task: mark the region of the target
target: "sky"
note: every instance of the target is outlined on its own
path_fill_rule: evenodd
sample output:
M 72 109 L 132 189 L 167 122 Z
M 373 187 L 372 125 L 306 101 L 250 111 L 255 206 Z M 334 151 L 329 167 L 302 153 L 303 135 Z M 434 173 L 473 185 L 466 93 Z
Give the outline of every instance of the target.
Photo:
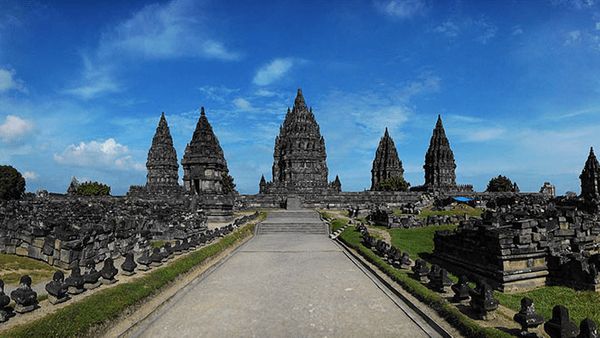
M 538 191 L 546 180 L 557 186 L 557 192 L 579 191 L 579 177 L 591 145 L 600 147 L 600 0 L 476 1 L 394 0 L 294 1 L 216 1 L 179 0 L 148 2 L 0 0 L 0 163 L 14 166 L 26 177 L 27 191 L 65 192 L 72 177 L 108 183 L 116 195 L 127 193 L 129 186 L 145 184 L 147 153 L 161 113 L 165 111 L 179 159 L 190 140 L 202 105 L 220 141 L 232 175 L 241 193 L 256 193 L 261 175 L 271 179 L 274 139 L 298 88 L 302 88 L 308 105 L 312 106 L 326 143 L 330 181 L 339 175 L 344 191 L 361 191 L 370 187 L 370 172 L 377 145 L 387 126 L 394 139 L 409 182 L 414 186 L 424 183 L 423 162 L 437 115 L 441 113 L 456 160 L 458 184 L 473 184 L 476 190 L 484 191 L 489 179 L 502 173 L 518 183 L 522 191 Z

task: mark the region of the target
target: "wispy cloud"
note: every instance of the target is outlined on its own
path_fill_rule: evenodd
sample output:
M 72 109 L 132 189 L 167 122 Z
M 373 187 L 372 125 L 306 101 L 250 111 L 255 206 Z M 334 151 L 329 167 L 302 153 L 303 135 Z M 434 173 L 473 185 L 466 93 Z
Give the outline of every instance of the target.
M 23 176 L 26 180 L 30 180 L 34 181 L 38 179 L 39 175 L 36 172 L 32 171 L 25 171 L 24 173 L 23 171 Z
M 33 123 L 18 116 L 12 115 L 6 115 L 4 122 L 0 126 L 0 139 L 4 142 L 12 142 L 17 140 L 23 137 L 27 134 L 33 130 Z
M 103 141 L 98 141 L 82 142 L 70 145 L 60 154 L 54 154 L 54 159 L 57 163 L 85 167 L 101 168 L 109 170 L 129 170 L 131 169 L 141 171 L 146 170 L 143 164 L 134 161 L 127 146 L 120 144 L 112 137 Z
M 0 68 L 0 93 L 9 91 L 10 90 L 15 90 L 23 92 L 26 92 L 26 89 L 22 81 L 15 77 L 16 73 L 15 71 L 10 69 Z
M 481 16 L 475 19 L 468 17 L 453 17 L 445 20 L 432 29 L 434 33 L 442 35 L 448 38 L 453 39 L 464 36 L 473 38 L 471 39 L 482 44 L 486 44 L 496 36 L 499 28 L 485 16 Z
M 592 8 L 596 4 L 596 0 L 550 0 L 550 3 L 555 6 L 559 6 L 578 10 L 583 10 Z
M 173 0 L 167 3 L 147 5 L 125 20 L 112 25 L 102 35 L 97 46 L 94 50 L 83 53 L 82 57 L 84 68 L 80 79 L 72 86 L 68 88 L 63 92 L 85 99 L 92 99 L 105 94 L 117 92 L 124 88 L 118 75 L 124 64 L 142 59 L 147 60 L 161 60 L 185 58 L 198 58 L 210 60 L 231 61 L 240 59 L 241 54 L 226 46 L 224 42 L 216 36 L 216 32 L 210 28 L 210 17 L 200 3 L 192 0 Z
M 239 98 L 234 99 L 233 102 L 236 108 L 241 110 L 244 111 L 251 110 L 252 108 L 252 107 L 251 103 L 247 100 L 243 98 L 237 97 Z
M 391 17 L 402 19 L 408 19 L 418 15 L 421 15 L 425 13 L 429 7 L 427 1 L 423 0 L 389 0 L 381 1 L 377 0 L 375 3 L 376 8 L 381 12 Z
M 295 64 L 295 58 L 277 58 L 260 67 L 257 71 L 253 79 L 253 83 L 257 85 L 262 86 L 268 85 L 282 78 L 285 74 L 289 72 Z
M 203 9 L 198 7 L 198 2 L 190 0 L 174 0 L 164 4 L 153 4 L 147 5 L 128 19 L 116 25 L 114 29 L 107 31 L 102 37 L 98 52 L 101 57 L 110 57 L 116 54 L 126 53 L 134 57 L 143 57 L 153 59 L 165 59 L 185 57 L 198 57 L 225 60 L 234 60 L 240 57 L 239 53 L 231 50 L 221 41 L 213 37 L 206 24 L 210 17 Z
M 200 91 L 207 99 L 219 102 L 224 102 L 233 94 L 239 92 L 239 89 L 235 88 L 231 88 L 224 86 L 210 86 L 206 85 L 208 86 L 203 86 L 199 88 Z
M 113 93 L 122 90 L 122 85 L 114 78 L 113 71 L 113 67 L 109 64 L 98 63 L 100 64 L 92 63 L 88 57 L 84 56 L 83 58 L 84 68 L 82 75 L 82 79 L 74 86 L 64 90 L 65 93 L 73 95 L 85 100 L 95 98 L 108 93 Z

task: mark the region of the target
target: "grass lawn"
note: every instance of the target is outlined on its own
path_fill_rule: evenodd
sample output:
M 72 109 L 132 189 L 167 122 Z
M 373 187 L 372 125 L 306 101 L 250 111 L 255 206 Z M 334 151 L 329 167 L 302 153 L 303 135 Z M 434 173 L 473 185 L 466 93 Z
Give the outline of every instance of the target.
M 392 240 L 392 245 L 404 251 L 408 252 L 412 259 L 428 257 L 426 256 L 432 253 L 434 247 L 433 238 L 436 231 L 445 230 L 452 230 L 456 228 L 456 225 L 444 225 L 440 226 L 431 226 L 419 228 L 403 229 L 399 228 L 389 229 L 386 227 L 376 227 L 387 231 L 390 233 Z
M 360 243 L 360 233 L 352 227 L 348 227 L 339 237 L 344 243 L 353 248 L 369 261 L 377 266 L 378 268 L 389 276 L 406 290 L 438 312 L 443 317 L 463 333 L 466 337 L 512 337 L 509 334 L 494 328 L 484 328 L 480 326 L 474 321 L 462 313 L 439 295 L 422 284 L 409 276 L 408 270 L 401 270 L 393 268 L 370 250 Z
M 18 284 L 20 278 L 24 275 L 30 275 L 34 283 L 37 283 L 41 281 L 50 281 L 55 271 L 59 270 L 59 269 L 41 261 L 26 257 L 8 254 L 0 254 L 0 278 L 7 284 Z
M 348 222 L 348 220 L 342 219 L 334 219 L 331 223 L 331 231 L 332 233 L 340 229 L 345 226 Z
M 571 319 L 579 326 L 580 321 L 588 317 L 600 324 L 600 293 L 592 291 L 577 291 L 568 287 L 556 286 L 548 286 L 522 293 L 508 294 L 496 292 L 496 296 L 502 305 L 506 306 L 516 311 L 520 310 L 520 300 L 524 297 L 528 297 L 533 300 L 537 311 L 547 320 L 551 318 L 552 308 L 556 305 L 563 305 L 568 308 Z
M 429 216 L 437 215 L 442 216 L 463 215 L 467 215 L 473 217 L 480 217 L 484 210 L 478 208 L 474 208 L 470 206 L 466 205 L 459 205 L 450 210 L 445 210 L 439 211 L 428 208 L 423 209 L 417 218 L 425 219 Z M 397 216 L 402 215 L 402 211 L 398 209 L 394 209 L 393 214 Z

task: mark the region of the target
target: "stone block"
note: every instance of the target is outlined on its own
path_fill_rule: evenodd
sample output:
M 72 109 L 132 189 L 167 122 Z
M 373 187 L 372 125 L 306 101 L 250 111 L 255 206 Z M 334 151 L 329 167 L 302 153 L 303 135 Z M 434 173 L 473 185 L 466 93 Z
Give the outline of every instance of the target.
M 28 257 L 40 260 L 42 259 L 42 249 L 41 247 L 37 247 L 33 245 L 30 245 L 28 248 L 28 253 L 27 255 Z
M 18 248 L 17 246 L 15 253 L 19 256 L 28 256 L 28 249 L 26 247 L 20 246 Z

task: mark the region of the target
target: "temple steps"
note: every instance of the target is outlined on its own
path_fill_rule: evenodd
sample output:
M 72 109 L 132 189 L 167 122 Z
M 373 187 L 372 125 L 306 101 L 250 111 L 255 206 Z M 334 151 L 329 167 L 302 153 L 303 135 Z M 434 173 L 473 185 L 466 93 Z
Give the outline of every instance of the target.
M 258 234 L 285 233 L 294 233 L 317 234 L 326 234 L 328 233 L 326 225 L 322 223 L 284 223 L 286 224 L 278 223 L 261 223 L 258 228 Z
M 319 214 L 313 210 L 287 210 L 283 211 L 275 211 L 269 212 L 266 220 L 259 224 L 257 234 L 290 233 L 319 234 L 328 234 L 328 229 L 325 223 L 320 218 Z

